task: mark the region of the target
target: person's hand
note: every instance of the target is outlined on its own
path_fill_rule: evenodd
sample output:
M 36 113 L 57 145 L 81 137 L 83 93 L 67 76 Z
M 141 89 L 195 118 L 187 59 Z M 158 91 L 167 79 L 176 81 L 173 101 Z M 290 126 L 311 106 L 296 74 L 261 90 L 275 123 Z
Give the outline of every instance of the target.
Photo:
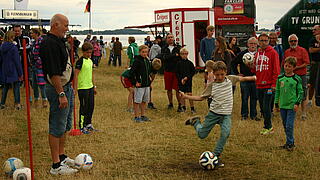
M 66 96 L 62 96 L 64 97 L 59 97 L 59 107 L 60 109 L 67 108 L 68 104 L 68 101 Z
M 97 93 L 96 87 L 94 87 L 94 95 L 98 94 Z
M 299 107 L 298 105 L 294 105 L 294 111 L 297 112 Z
M 136 86 L 137 87 L 141 87 L 141 83 L 138 83 L 137 81 Z
M 185 93 L 181 91 L 179 91 L 179 93 L 180 97 L 184 99 L 185 97 Z
M 18 76 L 18 80 L 20 81 L 23 81 L 23 76 L 22 74 L 19 78 Z

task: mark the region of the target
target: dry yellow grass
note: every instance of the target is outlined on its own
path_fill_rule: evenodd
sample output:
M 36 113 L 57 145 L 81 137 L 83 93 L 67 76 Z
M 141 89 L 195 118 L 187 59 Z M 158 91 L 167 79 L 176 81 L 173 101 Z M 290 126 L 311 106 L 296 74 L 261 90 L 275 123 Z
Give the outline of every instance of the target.
M 132 179 L 136 180 L 147 179 L 220 179 L 319 179 L 320 169 L 320 153 L 318 149 L 320 145 L 319 133 L 320 127 L 319 114 L 319 107 L 314 107 L 308 112 L 308 121 L 301 121 L 298 114 L 295 126 L 295 137 L 297 147 L 294 152 L 279 150 L 278 146 L 286 142 L 281 122 L 277 113 L 273 119 L 275 133 L 267 136 L 260 136 L 259 132 L 263 126 L 263 121 L 240 121 L 240 93 L 238 87 L 235 93 L 234 110 L 232 118 L 232 131 L 222 157 L 225 164 L 225 168 L 212 171 L 203 171 L 198 164 L 198 158 L 203 151 L 213 150 L 216 141 L 220 134 L 219 126 L 215 127 L 206 139 L 200 140 L 196 135 L 192 127 L 184 125 L 184 120 L 190 115 L 190 111 L 179 114 L 175 111 L 166 110 L 167 100 L 163 86 L 163 77 L 158 75 L 154 83 L 153 100 L 158 110 L 152 111 L 148 109 L 147 114 L 153 122 L 136 124 L 131 120 L 133 116 L 125 111 L 127 92 L 121 85 L 119 77 L 124 68 L 106 66 L 106 60 L 103 59 L 99 68 L 94 69 L 98 93 L 96 97 L 96 104 L 93 119 L 94 126 L 103 131 L 74 137 L 68 135 L 68 142 L 66 148 L 68 156 L 74 157 L 80 153 L 88 153 L 93 157 L 94 167 L 89 171 L 83 171 L 73 176 L 53 176 L 48 173 L 51 163 L 47 138 L 48 120 L 48 109 L 31 108 L 35 175 L 36 179 L 84 179 L 88 180 L 113 179 Z M 18 111 L 8 108 L 0 111 L 0 123 L 2 127 L 0 133 L 0 163 L 4 162 L 8 157 L 17 157 L 23 160 L 26 166 L 29 166 L 29 160 L 26 115 L 25 109 Z M 199 94 L 203 86 L 202 74 L 197 74 L 194 79 L 194 94 Z M 197 113 L 203 117 L 207 112 L 207 106 L 205 101 L 195 103 Z M 7 105 L 12 106 L 12 92 L 9 92 Z M 1 172 L 0 179 L 8 179 Z M 126 60 L 125 54 L 122 58 Z

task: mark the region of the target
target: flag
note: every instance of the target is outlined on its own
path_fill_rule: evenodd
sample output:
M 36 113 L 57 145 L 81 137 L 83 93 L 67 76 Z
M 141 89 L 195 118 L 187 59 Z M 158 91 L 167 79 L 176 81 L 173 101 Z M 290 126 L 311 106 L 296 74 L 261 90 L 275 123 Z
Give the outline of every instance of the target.
M 89 12 L 90 12 L 91 8 L 91 0 L 88 0 L 87 4 L 86 5 L 84 13 Z
M 28 0 L 15 0 L 14 3 L 14 10 L 27 10 L 28 4 Z

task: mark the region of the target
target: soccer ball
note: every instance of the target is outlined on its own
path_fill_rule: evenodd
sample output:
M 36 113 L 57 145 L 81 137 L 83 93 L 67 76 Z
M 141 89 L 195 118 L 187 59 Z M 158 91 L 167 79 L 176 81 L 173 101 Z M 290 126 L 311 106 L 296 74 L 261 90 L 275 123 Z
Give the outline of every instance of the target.
M 202 153 L 199 159 L 199 162 L 200 166 L 206 170 L 211 170 L 216 168 L 218 164 L 218 157 L 213 153 L 209 151 L 206 151 Z
M 75 159 L 75 166 L 77 169 L 81 169 L 81 168 L 85 170 L 88 170 L 92 168 L 93 164 L 93 162 L 91 156 L 87 154 L 83 153 L 81 154 L 79 154 Z
M 244 54 L 242 59 L 244 64 L 246 64 L 246 65 L 250 63 L 253 63 L 254 61 L 254 54 L 252 54 L 249 52 L 245 54 Z
M 8 159 L 4 162 L 3 167 L 4 171 L 7 175 L 12 176 L 13 173 L 16 169 L 21 168 L 24 166 L 22 161 L 20 159 L 13 157 L 12 157 Z
M 25 167 L 24 168 L 20 168 L 14 171 L 13 176 L 13 180 L 31 180 L 31 170 L 29 168 Z

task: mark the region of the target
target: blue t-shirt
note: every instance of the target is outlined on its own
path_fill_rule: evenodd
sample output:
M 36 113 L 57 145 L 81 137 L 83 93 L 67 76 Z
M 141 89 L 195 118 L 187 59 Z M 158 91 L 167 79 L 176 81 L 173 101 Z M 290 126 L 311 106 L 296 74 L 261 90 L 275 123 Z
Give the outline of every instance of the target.
M 211 60 L 212 59 L 211 57 L 213 52 L 215 48 L 215 38 L 210 38 L 210 39 L 206 37 L 202 39 L 200 45 L 200 55 L 203 61 L 206 62 L 207 60 Z

